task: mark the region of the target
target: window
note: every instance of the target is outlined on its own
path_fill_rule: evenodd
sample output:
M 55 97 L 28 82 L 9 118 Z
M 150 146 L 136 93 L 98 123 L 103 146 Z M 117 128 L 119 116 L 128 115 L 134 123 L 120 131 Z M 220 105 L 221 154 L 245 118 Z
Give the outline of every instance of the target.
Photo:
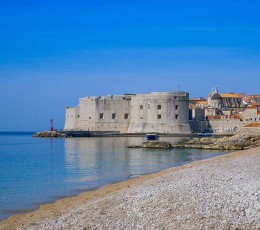
M 116 113 L 113 113 L 112 115 L 112 119 L 116 119 Z
M 124 115 L 124 119 L 128 119 L 129 118 L 129 114 L 127 113 L 125 114 Z
M 104 114 L 102 113 L 100 113 L 99 117 L 100 119 L 104 119 Z
M 161 110 L 161 105 L 157 105 L 157 109 L 160 110 Z
M 157 119 L 161 119 L 161 114 L 158 114 L 157 117 Z
M 143 119 L 143 117 L 140 117 L 140 119 Z
M 80 118 L 80 115 L 77 115 L 78 118 Z
M 179 115 L 177 113 L 175 116 L 175 119 L 179 119 Z
M 143 110 L 143 105 L 140 105 L 140 110 Z
M 89 119 L 92 119 L 90 116 Z
M 178 110 L 179 109 L 179 105 L 175 105 L 175 110 Z

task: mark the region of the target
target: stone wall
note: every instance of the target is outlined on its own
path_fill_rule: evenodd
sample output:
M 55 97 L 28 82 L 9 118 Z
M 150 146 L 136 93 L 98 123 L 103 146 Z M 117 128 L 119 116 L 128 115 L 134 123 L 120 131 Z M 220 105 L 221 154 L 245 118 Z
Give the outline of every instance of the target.
M 80 119 L 79 126 L 81 130 L 100 131 L 112 131 L 127 132 L 128 126 L 129 128 L 130 116 L 131 100 L 123 96 L 109 96 L 105 97 L 80 98 Z
M 201 121 L 197 120 L 190 120 L 189 123 L 191 132 L 194 133 L 203 133 L 210 132 L 212 131 L 210 127 L 209 122 L 208 120 Z
M 244 127 L 243 122 L 240 121 L 240 119 L 211 119 L 213 120 L 209 120 L 209 125 L 210 130 L 214 133 L 231 132 L 235 132 L 239 131 Z
M 79 127 L 79 106 L 75 107 L 68 107 L 66 108 L 66 112 L 65 125 L 64 130 L 77 130 Z

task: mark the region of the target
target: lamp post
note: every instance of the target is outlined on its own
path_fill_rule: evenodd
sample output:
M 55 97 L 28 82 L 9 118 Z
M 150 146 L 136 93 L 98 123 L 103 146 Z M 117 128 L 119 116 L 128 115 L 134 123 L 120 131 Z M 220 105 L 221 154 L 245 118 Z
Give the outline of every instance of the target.
M 54 130 L 53 125 L 53 119 L 51 119 L 50 122 L 50 131 L 53 131 Z

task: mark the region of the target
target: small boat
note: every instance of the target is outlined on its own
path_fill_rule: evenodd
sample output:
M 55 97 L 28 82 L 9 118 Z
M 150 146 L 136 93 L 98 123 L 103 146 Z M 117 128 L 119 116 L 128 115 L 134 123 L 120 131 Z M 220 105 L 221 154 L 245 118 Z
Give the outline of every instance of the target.
M 200 137 L 212 137 L 214 135 L 211 133 L 201 133 L 197 135 Z
M 158 135 L 155 133 L 147 133 L 146 135 L 146 139 L 149 140 L 158 140 L 159 139 L 159 135 Z

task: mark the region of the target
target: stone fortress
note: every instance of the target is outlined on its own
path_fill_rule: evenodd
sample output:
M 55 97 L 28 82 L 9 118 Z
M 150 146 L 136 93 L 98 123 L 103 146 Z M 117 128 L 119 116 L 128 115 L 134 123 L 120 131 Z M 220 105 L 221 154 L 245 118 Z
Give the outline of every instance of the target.
M 202 98 L 189 98 L 189 93 L 185 92 L 156 92 L 148 94 L 137 94 L 111 95 L 99 97 L 88 97 L 80 98 L 78 107 L 66 107 L 66 118 L 64 131 L 78 131 L 105 132 L 130 133 L 144 133 L 151 132 L 177 134 L 182 133 L 192 133 L 210 132 L 214 133 L 231 132 L 236 132 L 246 128 L 253 128 L 260 129 L 260 95 L 245 95 L 241 93 L 219 93 L 217 87 L 211 91 L 206 99 Z
M 66 107 L 66 118 L 64 131 L 104 131 L 126 133 L 144 133 L 148 132 L 169 133 L 190 133 L 189 118 L 189 94 L 186 92 L 156 92 L 148 94 L 135 94 L 113 95 L 98 97 L 88 97 L 80 98 L 78 107 Z

